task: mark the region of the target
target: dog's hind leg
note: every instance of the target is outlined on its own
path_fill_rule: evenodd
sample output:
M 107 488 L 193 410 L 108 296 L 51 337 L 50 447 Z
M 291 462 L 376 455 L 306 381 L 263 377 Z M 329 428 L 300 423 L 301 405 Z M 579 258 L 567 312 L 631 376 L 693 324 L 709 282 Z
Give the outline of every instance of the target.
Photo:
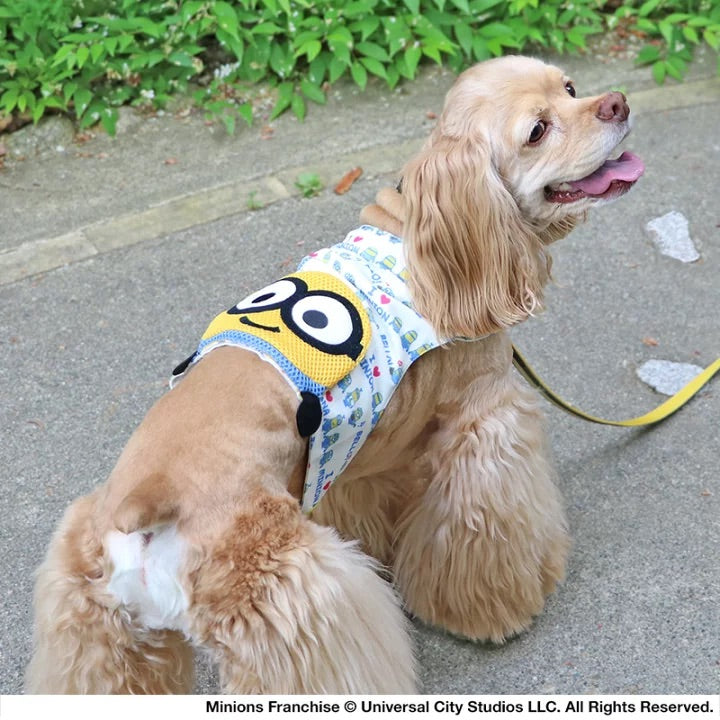
M 95 495 L 78 499 L 68 510 L 53 538 L 46 558 L 36 574 L 34 652 L 26 674 L 26 691 L 31 693 L 96 694 L 127 693 L 188 693 L 193 689 L 193 662 L 191 650 L 179 633 L 169 631 L 143 630 L 134 625 L 127 610 L 123 609 L 108 591 L 108 565 L 93 520 L 97 517 Z
M 220 667 L 221 682 L 225 692 L 237 694 L 395 694 L 416 692 L 414 663 L 407 623 L 391 586 L 376 574 L 377 564 L 352 543 L 341 541 L 334 529 L 320 526 L 301 515 L 296 499 L 259 494 L 246 499 L 251 503 L 238 511 L 204 554 L 193 562 L 193 601 L 188 611 L 190 632 L 196 641 L 211 650 Z
M 541 416 L 535 405 L 535 399 L 510 376 L 497 381 L 494 398 L 489 398 L 486 383 L 482 398 L 478 392 L 447 408 L 439 418 L 439 428 L 429 442 L 427 456 L 429 483 L 411 499 L 396 528 L 396 553 L 394 566 L 397 582 L 409 610 L 421 619 L 471 639 L 500 642 L 528 627 L 533 617 L 543 609 L 545 597 L 563 577 L 569 542 L 561 499 L 552 481 L 552 471 L 547 457 Z

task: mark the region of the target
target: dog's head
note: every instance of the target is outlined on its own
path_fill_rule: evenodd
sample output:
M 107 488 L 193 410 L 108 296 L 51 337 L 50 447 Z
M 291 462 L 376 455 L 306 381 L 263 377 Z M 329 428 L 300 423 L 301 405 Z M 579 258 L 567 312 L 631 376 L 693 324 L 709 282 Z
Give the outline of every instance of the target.
M 630 129 L 630 112 L 625 98 L 619 91 L 582 99 L 577 96 L 573 82 L 560 69 L 530 58 L 510 56 L 478 64 L 462 74 L 448 94 L 442 116 L 422 152 L 407 165 L 403 176 L 404 230 L 413 296 L 417 307 L 443 336 L 478 336 L 518 323 L 540 307 L 551 263 L 545 246 L 569 232 L 591 206 L 623 195 L 644 171 L 640 159 L 628 152 L 610 159 Z

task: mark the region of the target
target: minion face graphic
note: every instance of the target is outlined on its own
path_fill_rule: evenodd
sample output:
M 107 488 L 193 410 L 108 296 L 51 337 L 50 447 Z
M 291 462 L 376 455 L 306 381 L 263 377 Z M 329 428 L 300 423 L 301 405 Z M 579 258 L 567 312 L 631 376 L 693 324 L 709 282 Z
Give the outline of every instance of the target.
M 203 340 L 209 341 L 226 333 L 240 332 L 256 337 L 265 343 L 265 347 L 272 355 L 275 351 L 311 380 L 324 388 L 332 387 L 356 366 L 365 354 L 371 335 L 369 317 L 361 302 L 348 286 L 332 275 L 316 271 L 302 271 L 287 276 L 251 294 L 226 312 L 216 317 L 203 335 Z

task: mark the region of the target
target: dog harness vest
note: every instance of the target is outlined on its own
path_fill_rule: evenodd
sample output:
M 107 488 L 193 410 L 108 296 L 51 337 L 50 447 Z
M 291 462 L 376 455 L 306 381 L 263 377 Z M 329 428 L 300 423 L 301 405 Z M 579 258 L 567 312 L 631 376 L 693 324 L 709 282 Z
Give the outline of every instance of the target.
M 297 271 L 254 293 L 214 319 L 203 336 L 195 354 L 174 370 L 171 386 L 199 359 L 216 347 L 230 345 L 249 349 L 276 366 L 303 401 L 297 416 L 300 433 L 309 436 L 309 454 L 301 509 L 310 512 L 360 449 L 380 417 L 407 368 L 422 354 L 442 344 L 427 321 L 413 309 L 407 284 L 407 272 L 401 239 L 371 226 L 363 226 L 349 234 L 341 244 L 311 254 L 302 260 Z M 301 422 L 302 405 L 310 398 L 317 408 L 316 418 Z M 306 433 L 301 426 L 309 421 L 311 426 Z

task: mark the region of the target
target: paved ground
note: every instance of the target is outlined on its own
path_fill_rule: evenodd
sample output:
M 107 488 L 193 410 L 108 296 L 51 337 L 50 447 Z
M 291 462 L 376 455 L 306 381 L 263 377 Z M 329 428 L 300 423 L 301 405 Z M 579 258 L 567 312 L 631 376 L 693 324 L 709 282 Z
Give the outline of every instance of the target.
M 304 125 L 287 116 L 274 123 L 273 139 L 262 140 L 260 125 L 229 139 L 196 118 L 123 119 L 123 131 L 114 143 L 103 137 L 9 165 L 0 172 L 0 390 L 2 539 L 0 693 L 19 693 L 29 649 L 31 577 L 65 505 L 106 477 L 126 439 L 153 400 L 163 392 L 168 371 L 191 350 L 210 317 L 249 290 L 274 278 L 308 250 L 339 240 L 355 224 L 359 208 L 387 183 L 433 125 L 427 111 L 438 111 L 452 77 L 434 70 L 398 93 L 376 88 L 363 95 L 348 89 L 334 91 L 328 108 L 314 109 Z M 470 644 L 418 625 L 416 637 L 424 691 L 431 693 L 715 693 L 720 689 L 720 481 L 718 472 L 720 395 L 716 384 L 659 428 L 636 431 L 588 425 L 547 407 L 549 427 L 574 539 L 567 580 L 530 632 L 500 648 Z M 548 312 L 513 332 L 518 344 L 555 389 L 584 409 L 614 418 L 642 413 L 663 400 L 636 377 L 635 368 L 652 357 L 707 366 L 720 353 L 720 320 L 717 312 L 720 253 L 719 170 L 720 81 L 712 78 L 713 62 L 699 63 L 686 84 L 656 89 L 646 73 L 624 62 L 566 59 L 582 95 L 618 85 L 626 89 L 637 123 L 627 146 L 645 158 L 648 172 L 629 197 L 601 210 L 554 251 L 556 284 L 550 291 Z M 647 222 L 672 210 L 685 214 L 702 259 L 689 265 L 659 254 L 643 230 Z M 299 198 L 292 183 L 302 169 L 315 170 L 330 184 L 355 165 L 363 165 L 365 176 L 342 198 L 327 191 L 311 201 Z M 199 691 L 216 690 L 213 672 L 201 666 Z M 254 213 L 245 210 L 250 193 L 268 206 Z

